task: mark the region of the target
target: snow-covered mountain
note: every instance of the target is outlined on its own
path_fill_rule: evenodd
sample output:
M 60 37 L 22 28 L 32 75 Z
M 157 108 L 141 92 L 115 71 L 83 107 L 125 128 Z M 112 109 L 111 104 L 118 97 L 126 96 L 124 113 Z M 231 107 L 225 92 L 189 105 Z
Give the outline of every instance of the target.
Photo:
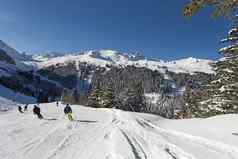
M 112 50 L 101 50 L 99 51 L 89 51 L 82 53 L 75 54 L 71 54 L 55 57 L 56 56 L 51 57 L 47 56 L 48 57 L 41 56 L 43 55 L 38 56 L 34 56 L 34 60 L 41 61 L 37 63 L 38 67 L 41 68 L 47 67 L 55 65 L 67 65 L 69 61 L 70 62 L 76 62 L 74 61 L 85 62 L 94 65 L 104 67 L 108 65 L 121 66 L 127 66 L 144 67 L 148 68 L 152 70 L 157 70 L 163 72 L 166 70 L 177 73 L 188 73 L 192 74 L 196 72 L 202 72 L 210 74 L 214 72 L 211 66 L 212 62 L 214 61 L 203 59 L 190 58 L 180 59 L 182 60 L 166 61 L 160 60 L 148 59 L 142 56 L 125 54 Z
M 62 53 L 54 53 L 35 55 L 31 58 L 19 53 L 1 41 L 1 45 L 0 60 L 0 84 L 8 88 L 26 95 L 34 97 L 40 102 L 49 102 L 61 97 L 63 90 L 68 90 L 67 94 L 72 94 L 77 90 L 82 100 L 75 99 L 75 101 L 84 102 L 76 104 L 87 104 L 91 93 L 95 87 L 99 85 L 104 91 L 108 89 L 108 82 L 113 86 L 114 95 L 118 97 L 117 101 L 121 100 L 126 97 L 128 89 L 132 90 L 136 88 L 138 83 L 141 83 L 141 88 L 145 94 L 149 94 L 154 93 L 160 95 L 166 103 L 157 103 L 153 105 L 149 102 L 149 108 L 161 106 L 164 108 L 149 110 L 150 113 L 155 113 L 170 118 L 174 117 L 173 111 L 169 112 L 163 105 L 168 105 L 175 109 L 173 101 L 177 100 L 181 101 L 179 105 L 183 105 L 183 100 L 181 100 L 184 91 L 188 84 L 197 87 L 210 81 L 214 75 L 211 64 L 214 62 L 209 60 L 190 58 L 172 61 L 165 61 L 157 59 L 149 59 L 139 54 L 128 54 L 112 50 L 86 51 L 88 52 L 66 54 Z M 118 107 L 129 111 L 127 102 L 122 103 L 118 102 Z M 171 100 L 170 96 L 174 96 L 175 99 Z M 136 103 L 139 101 L 127 100 Z
M 34 59 L 36 61 L 40 62 L 50 60 L 48 59 L 59 57 L 64 56 L 68 54 L 72 54 L 74 53 L 69 53 L 55 52 L 46 52 L 42 53 L 39 53 L 32 55 L 32 59 Z
M 0 41 L 0 49 L 3 50 L 12 58 L 19 61 L 24 61 L 27 59 L 25 57 L 21 55 L 18 51 L 11 47 L 1 40 Z
M 1 40 L 0 41 L 0 50 L 4 51 L 4 52 L 14 60 L 16 65 L 18 69 L 26 70 L 30 70 L 37 67 L 40 69 L 44 67 L 55 65 L 62 65 L 66 64 L 70 61 L 74 61 L 85 62 L 94 65 L 104 67 L 107 65 L 122 66 L 129 66 L 144 67 L 148 68 L 152 70 L 158 70 L 162 72 L 166 70 L 177 73 L 188 73 L 192 74 L 196 72 L 202 72 L 210 74 L 214 72 L 210 64 L 214 62 L 213 61 L 205 59 L 187 58 L 178 60 L 170 61 L 165 61 L 158 59 L 148 59 L 142 55 L 137 53 L 138 54 L 123 53 L 113 50 L 103 50 L 95 51 L 97 50 L 83 52 L 79 53 L 62 53 L 58 52 L 42 53 L 37 55 L 33 55 L 32 58 L 24 54 L 20 54 L 17 50 L 11 47 Z
M 7 45 L 7 44 L 0 40 L 0 77 L 3 76 L 10 76 L 16 74 L 17 70 L 29 70 L 30 66 L 27 65 L 23 62 L 27 59 L 26 58 L 14 49 Z
M 0 39 L 0 97 L 3 97 L 9 100 L 13 100 L 19 103 L 31 103 L 36 102 L 37 91 L 44 91 L 52 89 L 56 90 L 61 86 L 57 85 L 55 81 L 51 81 L 46 78 L 47 77 L 42 77 L 36 73 L 34 72 L 36 68 L 36 61 L 33 60 L 32 57 L 23 53 L 22 54 L 2 41 Z M 20 98 L 16 98 L 16 95 L 20 95 Z
M 30 56 L 24 55 L 26 54 L 21 54 L 15 49 L 11 47 L 1 40 L 0 41 L 0 52 L 1 52 L 0 54 L 3 54 L 4 53 L 10 57 L 12 61 L 14 61 L 14 63 L 12 62 L 13 63 L 7 63 L 9 68 L 9 64 L 13 65 L 10 67 L 14 68 L 15 66 L 15 69 L 19 69 L 24 71 L 28 71 L 32 69 L 32 65 L 29 65 L 29 64 L 31 60 Z M 3 60 L 3 61 L 0 60 L 2 66 L 5 65 L 6 65 L 6 61 Z

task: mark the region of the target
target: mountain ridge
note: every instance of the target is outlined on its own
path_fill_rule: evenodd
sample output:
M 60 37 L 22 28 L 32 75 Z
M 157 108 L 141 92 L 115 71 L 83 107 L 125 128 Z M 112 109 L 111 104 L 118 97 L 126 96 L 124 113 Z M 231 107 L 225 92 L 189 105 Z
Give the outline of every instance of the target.
M 169 71 L 177 73 L 187 73 L 192 74 L 198 72 L 202 72 L 210 74 L 213 74 L 214 72 L 211 65 L 214 61 L 206 59 L 199 59 L 191 57 L 182 59 L 169 61 L 165 61 L 160 59 L 155 59 L 147 58 L 139 53 L 138 55 L 132 54 L 128 54 L 113 50 L 101 50 L 97 51 L 93 50 L 79 53 L 74 53 L 56 56 L 54 57 L 45 57 L 41 55 L 38 56 L 36 55 L 32 58 L 39 62 L 37 67 L 42 68 L 47 67 L 55 65 L 63 65 L 69 62 L 75 61 L 84 62 L 103 67 L 107 65 L 122 66 L 127 66 L 144 67 L 148 68 L 152 70 L 157 70 L 162 72 L 166 71 L 166 66 Z
M 23 70 L 39 69 L 50 66 L 55 65 L 63 65 L 69 61 L 74 61 L 85 62 L 94 65 L 104 67 L 108 65 L 121 66 L 127 66 L 144 67 L 148 68 L 152 70 L 157 70 L 161 72 L 165 72 L 166 70 L 177 73 L 186 73 L 193 74 L 197 72 L 202 72 L 210 74 L 215 74 L 211 65 L 216 61 L 205 59 L 200 59 L 191 57 L 168 61 L 169 60 L 163 60 L 155 58 L 148 58 L 143 55 L 139 53 L 127 53 L 119 51 L 107 49 L 103 50 L 92 50 L 81 52 L 66 53 L 58 52 L 54 52 L 37 54 L 30 56 L 32 57 L 20 53 L 15 49 L 11 47 L 7 44 L 4 41 L 0 40 L 0 49 L 6 52 L 8 56 L 10 56 L 15 62 L 17 67 Z

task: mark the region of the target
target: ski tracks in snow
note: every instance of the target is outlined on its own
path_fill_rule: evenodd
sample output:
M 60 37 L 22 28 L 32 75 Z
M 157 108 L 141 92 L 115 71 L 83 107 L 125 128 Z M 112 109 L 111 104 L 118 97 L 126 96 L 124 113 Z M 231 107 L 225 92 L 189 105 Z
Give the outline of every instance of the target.
M 203 137 L 195 136 L 181 132 L 170 130 L 164 129 L 160 127 L 156 126 L 150 122 L 145 120 L 146 119 L 138 118 L 140 119 L 136 121 L 139 121 L 141 125 L 148 126 L 156 130 L 157 134 L 160 134 L 166 136 L 172 136 L 186 140 L 188 142 L 195 143 L 217 152 L 217 153 L 226 154 L 231 158 L 233 159 L 237 159 L 238 157 L 238 150 L 236 147 L 232 146 L 219 142 L 204 138 Z
M 135 119 L 133 119 L 130 115 L 123 112 L 122 114 L 120 110 L 113 110 L 114 118 L 114 122 L 123 135 L 127 141 L 131 148 L 132 153 L 134 154 L 133 158 L 136 159 L 153 159 L 159 157 L 162 159 L 196 159 L 192 155 L 184 151 L 178 147 L 170 143 L 166 142 L 162 136 L 158 135 L 156 135 L 156 136 L 137 123 Z
M 3 123 L 7 129 L 8 126 L 10 135 L 3 143 L 8 144 L 7 147 L 14 147 L 15 143 L 17 144 L 16 148 L 10 149 L 5 148 L 3 144 L 0 145 L 0 155 L 2 154 L 3 159 L 80 159 L 153 159 L 201 159 L 205 158 L 210 159 L 214 159 L 218 156 L 223 159 L 238 159 L 238 149 L 233 146 L 201 137 L 188 134 L 183 132 L 165 129 L 156 125 L 136 114 L 113 109 L 103 109 L 96 110 L 92 109 L 88 109 L 86 114 L 83 114 L 86 120 L 98 121 L 99 122 L 85 122 L 85 120 L 70 122 L 64 118 L 53 121 L 42 121 L 36 120 L 24 123 L 26 119 L 29 120 L 27 116 L 22 120 L 17 121 L 25 124 L 20 124 L 16 122 Z M 20 141 L 14 142 L 15 138 L 19 137 L 24 137 Z M 2 129 L 1 130 L 5 136 L 9 134 Z M 58 114 L 58 112 L 52 112 L 52 116 Z M 12 118 L 14 118 L 16 114 L 12 114 Z M 10 136 L 16 134 L 14 137 Z M 196 150 L 201 152 L 193 151 Z
M 238 150 L 236 147 L 201 137 L 192 135 L 177 131 L 164 129 L 160 127 L 155 125 L 148 121 L 136 115 L 132 117 L 129 113 L 118 110 L 112 110 L 114 118 L 112 124 L 116 125 L 116 126 L 121 132 L 131 147 L 131 151 L 133 152 L 135 159 L 150 159 L 155 158 L 159 156 L 163 159 L 196 159 L 197 154 L 192 154 L 189 150 L 178 144 L 175 142 L 180 140 L 185 143 L 189 143 L 193 146 L 204 151 L 204 154 L 213 154 L 210 156 L 224 156 L 224 159 L 238 159 Z M 175 141 L 170 141 L 175 139 Z

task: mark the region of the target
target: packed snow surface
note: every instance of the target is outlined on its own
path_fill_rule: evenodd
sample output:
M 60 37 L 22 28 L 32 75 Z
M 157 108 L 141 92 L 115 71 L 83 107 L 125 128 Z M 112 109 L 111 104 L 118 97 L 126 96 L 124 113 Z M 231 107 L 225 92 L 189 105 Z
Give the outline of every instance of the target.
M 183 59 L 179 60 L 171 61 L 155 60 L 147 59 L 143 57 L 132 56 L 125 54 L 120 53 L 116 51 L 110 50 L 103 50 L 99 51 L 90 51 L 80 54 L 71 54 L 63 56 L 56 57 L 50 58 L 49 57 L 45 58 L 42 56 L 37 57 L 37 56 L 33 57 L 37 60 L 42 62 L 37 63 L 38 67 L 41 68 L 48 67 L 54 65 L 67 65 L 67 63 L 77 61 L 99 66 L 104 67 L 107 65 L 122 66 L 128 66 L 145 67 L 152 70 L 157 70 L 163 72 L 167 69 L 172 72 L 179 73 L 188 73 L 192 74 L 196 72 L 202 72 L 211 74 L 214 73 L 214 72 L 210 64 L 214 62 L 213 61 L 204 59 L 188 58 Z
M 157 116 L 145 114 L 139 114 L 131 112 L 126 112 L 114 109 L 97 109 L 80 106 L 72 106 L 74 114 L 75 121 L 71 122 L 67 119 L 63 113 L 63 105 L 56 107 L 55 103 L 41 105 L 42 113 L 45 119 L 41 120 L 37 119 L 32 113 L 32 108 L 29 108 L 28 112 L 21 114 L 16 110 L 9 111 L 5 113 L 0 114 L 0 158 L 3 159 L 238 159 L 238 136 L 231 134 L 238 132 L 238 115 L 229 115 L 219 116 L 207 119 L 175 120 L 168 120 Z

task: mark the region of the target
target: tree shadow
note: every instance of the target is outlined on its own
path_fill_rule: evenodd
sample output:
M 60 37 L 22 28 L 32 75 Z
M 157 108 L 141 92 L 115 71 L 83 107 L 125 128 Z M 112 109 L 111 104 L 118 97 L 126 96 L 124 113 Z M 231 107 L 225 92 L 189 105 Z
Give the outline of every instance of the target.
M 95 121 L 83 120 L 75 120 L 76 122 L 89 123 L 95 123 L 99 121 Z
M 59 119 L 54 118 L 44 118 L 44 120 L 51 121 L 55 121 Z
M 232 135 L 238 136 L 238 133 L 232 133 Z

